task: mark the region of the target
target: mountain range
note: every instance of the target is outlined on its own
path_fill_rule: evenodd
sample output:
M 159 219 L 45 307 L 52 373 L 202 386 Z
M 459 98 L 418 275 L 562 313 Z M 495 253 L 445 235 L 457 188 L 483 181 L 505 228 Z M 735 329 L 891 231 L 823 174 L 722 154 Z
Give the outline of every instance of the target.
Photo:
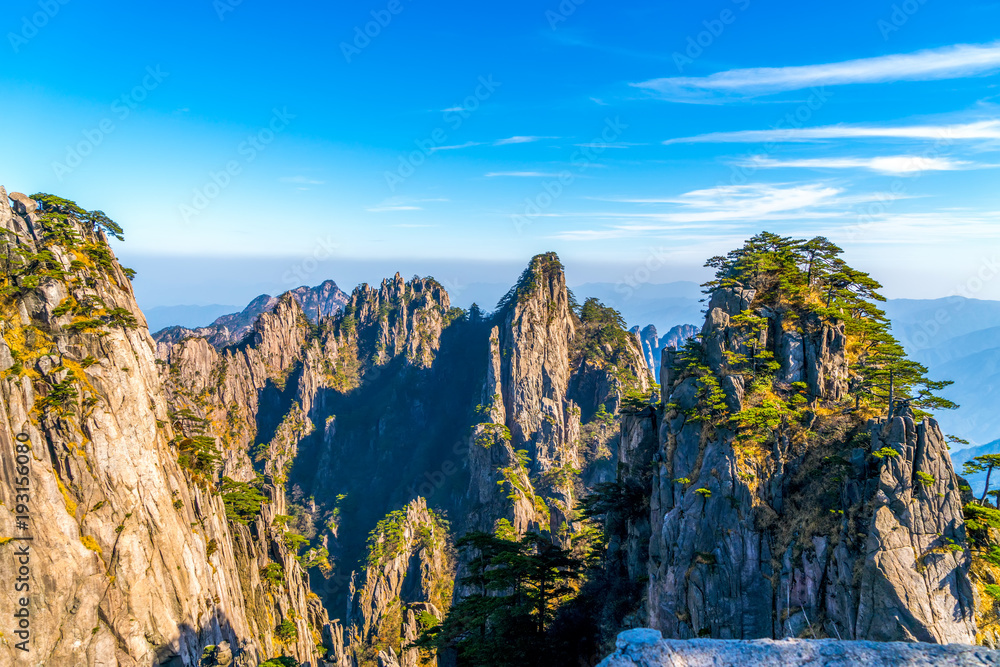
M 1000 404 L 1000 302 L 957 297 L 926 300 L 890 299 L 882 304 L 893 325 L 893 331 L 911 357 L 927 366 L 933 378 L 961 380 L 941 393 L 960 406 L 957 410 L 944 412 L 938 416 L 948 433 L 980 444 L 990 442 L 1000 435 L 1000 412 L 994 408 Z M 645 284 L 634 290 L 623 290 L 619 283 L 583 283 L 571 289 L 581 299 L 594 297 L 621 313 L 627 324 L 640 335 L 647 362 L 658 378 L 659 352 L 667 345 L 678 346 L 699 329 L 695 324 L 704 318 L 704 295 L 694 282 L 676 282 L 665 284 Z M 173 341 L 186 335 L 202 335 L 221 342 L 236 342 L 257 315 L 274 305 L 275 298 L 262 294 L 241 313 L 220 317 L 206 328 L 177 327 L 165 333 L 151 327 L 158 340 L 166 338 Z M 474 283 L 463 287 L 463 304 L 470 305 L 478 299 L 486 304 L 487 311 L 506 291 L 500 284 Z M 296 295 L 316 292 L 314 299 L 330 299 L 325 306 L 331 314 L 344 302 L 345 296 L 331 280 L 315 288 L 300 287 L 291 292 Z M 660 331 L 665 339 L 653 344 L 651 338 Z
M 675 639 L 825 638 L 995 645 L 1000 633 L 989 587 L 1000 572 L 989 556 L 991 509 L 975 506 L 952 469 L 940 424 L 878 394 L 880 370 L 853 357 L 867 335 L 864 302 L 834 274 L 814 271 L 796 245 L 775 252 L 770 236 L 755 237 L 740 252 L 774 269 L 754 272 L 737 262 L 722 266 L 697 326 L 629 331 L 618 311 L 580 289 L 571 294 L 561 260 L 553 253 L 537 254 L 492 310 L 456 308 L 443 284 L 430 277 L 394 277 L 344 293 L 332 282 L 259 299 L 201 329 L 167 328 L 151 336 L 130 281 L 108 244 L 109 221 L 53 195 L 10 195 L 0 188 L 0 476 L 0 578 L 28 577 L 31 591 L 0 590 L 4 609 L 30 608 L 30 625 L 12 631 L 39 664 L 92 665 L 413 667 L 448 663 L 472 649 L 527 665 L 594 664 L 613 649 L 618 631 L 644 625 Z M 0 643 L 0 655 L 11 664 L 22 656 L 14 639 Z M 831 308 L 817 306 L 820 289 L 833 293 Z M 13 555 L 30 549 L 28 575 Z M 650 366 L 659 354 L 659 388 Z

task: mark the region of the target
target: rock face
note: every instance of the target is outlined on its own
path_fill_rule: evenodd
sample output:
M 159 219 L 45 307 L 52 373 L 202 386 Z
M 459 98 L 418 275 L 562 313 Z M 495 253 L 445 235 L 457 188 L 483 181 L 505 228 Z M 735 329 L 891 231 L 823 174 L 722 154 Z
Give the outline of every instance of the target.
M 902 411 L 890 418 L 864 420 L 838 403 L 847 390 L 850 345 L 844 324 L 761 303 L 755 291 L 732 285 L 712 294 L 699 345 L 660 350 L 661 394 L 655 397 L 642 339 L 622 329 L 619 316 L 592 299 L 574 309 L 557 256 L 537 255 L 494 314 L 452 309 L 447 293 L 433 278 L 389 279 L 342 296 L 333 283 L 263 299 L 207 330 L 148 336 L 127 275 L 115 260 L 103 233 L 68 210 L 16 196 L 13 210 L 0 189 L 0 537 L 30 537 L 32 664 L 251 666 L 283 653 L 309 665 L 417 667 L 429 658 L 408 647 L 424 627 L 445 615 L 463 566 L 451 552 L 451 538 L 473 530 L 545 531 L 566 547 L 582 527 L 574 510 L 580 495 L 605 483 L 623 502 L 609 513 L 607 564 L 616 627 L 651 625 L 671 637 L 733 639 L 803 637 L 948 643 L 974 641 L 976 596 L 970 581 L 959 487 L 937 422 Z M 797 430 L 734 365 L 739 359 L 773 373 L 772 389 L 795 397 Z M 0 539 L 0 577 L 16 581 L 14 552 L 28 540 Z M 23 654 L 5 633 L 0 655 L 13 664 Z M 765 424 L 757 436 L 738 426 L 749 414 Z M 8 586 L 0 602 L 14 610 L 20 596 Z M 649 355 L 657 336 L 644 332 Z
M 571 308 L 562 268 L 555 256 L 538 256 L 504 307 L 488 317 L 453 310 L 445 290 L 430 277 L 405 281 L 398 275 L 376 287 L 358 286 L 340 312 L 312 327 L 290 295 L 258 320 L 242 344 L 218 350 L 199 337 L 160 347 L 161 370 L 174 402 L 214 424 L 223 450 L 223 474 L 246 483 L 262 472 L 289 494 L 288 512 L 308 526 L 309 553 L 324 551 L 328 560 L 312 566 L 310 584 L 339 618 L 321 632 L 329 663 L 364 657 L 360 664 L 410 664 L 414 651 L 403 651 L 401 637 L 415 638 L 421 611 L 443 616 L 443 594 L 407 593 L 405 618 L 387 623 L 401 631 L 388 639 L 372 633 L 373 625 L 403 608 L 392 604 L 400 579 L 393 571 L 368 568 L 372 545 L 363 538 L 393 511 L 414 512 L 414 500 L 448 513 L 454 535 L 476 528 L 490 530 L 504 518 L 519 532 L 542 528 L 567 541 L 577 527 L 571 513 L 579 488 L 614 478 L 618 451 L 617 411 L 629 389 L 649 392 L 651 381 L 637 341 L 615 325 L 582 322 Z M 597 345 L 599 325 L 612 328 L 603 331 L 616 342 Z M 437 572 L 434 581 L 451 581 L 452 573 Z
M 606 342 L 592 348 L 587 345 L 595 340 L 595 326 L 571 314 L 563 269 L 557 257 L 552 253 L 536 256 L 500 306 L 489 339 L 489 358 L 479 411 L 483 421 L 474 427 L 469 464 L 471 481 L 468 494 L 471 527 L 491 532 L 497 519 L 508 519 L 519 534 L 534 528 L 568 536 L 576 490 L 573 476 L 559 471 L 580 470 L 588 486 L 607 479 L 607 463 L 613 471 L 619 438 L 605 436 L 595 417 L 599 409 L 609 416 L 616 413 L 628 389 L 648 392 L 652 381 L 637 338 L 621 330 L 617 348 Z
M 966 540 L 961 498 L 943 435 L 935 421 L 927 418 L 916 424 L 910 416 L 870 422 L 873 451 L 895 450 L 899 455 L 887 455 L 876 469 L 847 482 L 844 488 L 845 505 L 854 506 L 865 499 L 870 515 L 854 636 L 884 641 L 905 640 L 943 643 L 970 642 L 975 639 L 974 598 L 968 572 L 971 558 L 966 550 L 950 548 Z M 850 562 L 847 550 L 838 545 L 832 559 Z
M 385 654 L 384 661 L 395 660 L 399 667 L 416 667 L 420 664 L 437 665 L 436 658 L 421 661 L 418 649 L 406 649 L 407 644 L 417 639 L 429 622 L 429 616 L 441 622 L 450 604 L 454 584 L 452 559 L 448 551 L 447 530 L 441 519 L 429 511 L 423 498 L 417 498 L 403 510 L 389 516 L 378 525 L 373 533 L 367 566 L 353 581 L 347 634 L 350 639 L 347 650 L 360 665 L 371 660 L 372 654 Z
M 279 548 L 261 552 L 257 535 L 265 526 L 235 526 L 227 520 L 223 498 L 183 451 L 182 424 L 172 417 L 174 409 L 157 371 L 154 343 L 145 328 L 128 278 L 116 261 L 102 232 L 79 222 L 71 211 L 34 211 L 21 199 L 17 214 L 8 206 L 6 193 L 0 187 L 0 228 L 5 256 L 0 326 L 6 361 L 0 377 L 0 536 L 30 537 L 30 654 L 18 650 L 5 632 L 0 662 L 58 665 L 197 665 L 205 645 L 230 645 L 232 665 L 254 665 L 280 651 L 273 642 L 278 617 L 261 616 L 248 589 L 263 597 L 257 570 L 274 558 L 292 560 Z M 317 659 L 309 625 L 325 619 L 325 613 L 307 600 L 308 584 L 287 561 L 287 587 L 266 604 L 278 606 L 284 618 L 295 617 L 300 641 L 283 647 L 303 662 Z M 14 582 L 18 541 L 1 540 L 0 575 Z M 22 594 L 9 587 L 0 596 L 4 607 L 13 610 Z M 27 506 L 15 496 L 15 486 L 29 489 Z
M 673 327 L 660 339 L 659 346 L 661 350 L 668 348 L 680 349 L 688 340 L 694 337 L 698 332 L 698 327 L 691 324 L 685 324 L 683 325 L 677 325 Z
M 166 346 L 180 342 L 187 338 L 197 337 L 203 338 L 216 348 L 221 348 L 238 343 L 252 330 L 255 323 L 262 314 L 272 311 L 279 304 L 279 298 L 264 294 L 257 297 L 241 312 L 218 317 L 210 326 L 191 329 L 179 326 L 168 327 L 152 335 L 157 343 Z M 311 321 L 316 322 L 321 318 L 336 314 L 346 304 L 348 296 L 332 281 L 328 280 L 315 287 L 300 287 L 285 293 L 293 298 Z
M 827 667 L 853 665 L 869 665 L 873 667 L 894 667 L 901 665 L 916 667 L 981 667 L 1000 664 L 1000 651 L 965 645 L 943 645 L 862 641 L 816 640 L 757 640 L 753 641 L 699 640 L 664 640 L 656 630 L 637 629 L 620 633 L 615 653 L 600 663 L 600 667 L 714 667 L 720 665 L 751 665 L 763 667 Z
M 674 325 L 666 334 L 658 338 L 657 328 L 653 325 L 649 325 L 640 330 L 639 327 L 633 327 L 632 331 L 638 335 L 647 366 L 655 372 L 657 382 L 661 381 L 659 376 L 663 351 L 669 348 L 677 350 L 684 346 L 687 341 L 698 333 L 698 327 L 690 324 Z
M 672 638 L 758 639 L 807 636 L 865 640 L 970 643 L 975 640 L 974 599 L 968 575 L 970 557 L 966 547 L 960 495 L 943 436 L 932 418 L 916 423 L 910 415 L 861 423 L 847 415 L 826 418 L 827 429 L 809 439 L 766 428 L 756 439 L 742 436 L 713 415 L 768 408 L 744 403 L 750 397 L 741 377 L 729 373 L 729 362 L 736 354 L 749 358 L 763 350 L 775 351 L 776 377 L 803 383 L 801 404 L 832 405 L 844 395 L 848 373 L 844 327 L 810 319 L 793 326 L 784 313 L 754 306 L 754 292 L 736 287 L 717 290 L 711 299 L 701 340 L 705 371 L 670 371 L 663 386 L 665 410 L 655 451 L 639 448 L 632 469 L 649 463 L 657 468 L 650 496 L 651 525 L 648 598 L 648 623 Z M 752 330 L 730 323 L 744 312 L 760 318 Z M 718 385 L 719 401 L 709 409 L 713 378 Z
M 651 368 L 656 368 L 659 366 L 660 346 L 659 338 L 656 327 L 651 324 L 641 329 L 637 326 L 631 329 L 638 336 L 647 365 Z

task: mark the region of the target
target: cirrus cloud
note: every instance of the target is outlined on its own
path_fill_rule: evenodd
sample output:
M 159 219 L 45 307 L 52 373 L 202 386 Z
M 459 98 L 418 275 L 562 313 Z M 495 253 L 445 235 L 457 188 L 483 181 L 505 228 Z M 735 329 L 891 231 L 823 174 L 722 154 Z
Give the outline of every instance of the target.
M 990 167 L 994 165 L 976 165 L 970 162 L 941 157 L 928 157 L 917 155 L 899 155 L 895 156 L 879 156 L 868 158 L 855 157 L 831 158 L 787 159 L 783 160 L 775 159 L 765 156 L 754 156 L 733 162 L 738 166 L 760 168 L 797 168 L 820 169 L 862 169 L 889 174 L 905 174 L 929 171 L 950 171 L 981 167 Z
M 764 130 L 745 130 L 729 132 L 716 132 L 664 140 L 665 145 L 685 143 L 778 143 L 811 142 L 840 139 L 903 139 L 944 141 L 1000 139 L 1000 120 L 993 119 L 962 124 L 936 125 L 886 126 L 837 125 L 808 128 L 775 128 Z
M 816 65 L 735 69 L 700 77 L 665 77 L 629 84 L 671 101 L 684 102 L 720 101 L 729 98 L 745 98 L 823 86 L 882 83 L 898 81 L 924 81 L 968 77 L 1000 71 L 1000 41 L 987 44 L 962 44 L 904 54 L 898 54 Z

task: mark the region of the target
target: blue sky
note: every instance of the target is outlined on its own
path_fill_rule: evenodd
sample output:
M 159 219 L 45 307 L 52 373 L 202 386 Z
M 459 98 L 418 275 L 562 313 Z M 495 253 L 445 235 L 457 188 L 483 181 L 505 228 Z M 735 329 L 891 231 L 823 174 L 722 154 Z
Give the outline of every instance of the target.
M 53 192 L 104 210 L 127 229 L 118 254 L 141 271 L 135 285 L 144 304 L 238 302 L 261 286 L 287 284 L 289 271 L 317 256 L 326 261 L 301 282 L 375 280 L 393 263 L 433 273 L 436 263 L 466 264 L 461 280 L 472 281 L 483 266 L 516 267 L 487 273 L 500 281 L 538 251 L 557 250 L 579 281 L 619 279 L 654 264 L 651 282 L 703 278 L 702 262 L 763 229 L 799 236 L 826 235 L 848 250 L 847 261 L 873 273 L 891 296 L 1000 298 L 1000 206 L 996 186 L 1000 158 L 1000 3 L 928 0 L 820 3 L 750 0 L 622 5 L 604 0 L 493 3 L 487 6 L 414 0 L 318 3 L 209 0 L 171 4 L 17 0 L 8 3 L 0 48 L 0 115 L 6 130 L 0 154 L 0 183 L 13 190 Z M 168 272 L 142 270 L 181 257 L 186 280 L 171 284 Z M 225 276 L 208 268 L 227 257 Z

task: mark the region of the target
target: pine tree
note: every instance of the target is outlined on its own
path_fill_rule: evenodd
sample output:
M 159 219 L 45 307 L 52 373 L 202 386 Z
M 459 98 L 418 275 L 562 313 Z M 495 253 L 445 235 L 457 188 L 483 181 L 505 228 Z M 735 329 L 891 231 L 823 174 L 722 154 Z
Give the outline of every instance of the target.
M 451 607 L 442 624 L 425 630 L 414 646 L 438 649 L 450 648 L 456 650 L 460 666 L 497 667 L 548 664 L 545 634 L 554 618 L 556 609 L 575 592 L 575 583 L 581 576 L 583 562 L 553 543 L 547 535 L 532 532 L 515 541 L 476 531 L 461 538 L 455 544 L 468 558 L 467 573 L 459 583 L 473 592 Z
M 814 314 L 827 321 L 844 323 L 846 331 L 858 351 L 857 361 L 852 364 L 850 390 L 854 395 L 857 408 L 863 402 L 881 404 L 891 414 L 900 402 L 917 409 L 949 409 L 957 407 L 954 403 L 934 394 L 953 383 L 928 379 L 926 367 L 907 358 L 902 347 L 891 334 L 888 318 L 876 304 L 886 300 L 879 292 L 881 285 L 865 272 L 850 267 L 841 257 L 843 250 L 823 236 L 805 241 L 763 232 L 746 241 L 743 247 L 710 259 L 705 265 L 716 269 L 715 279 L 704 284 L 708 294 L 718 289 L 737 285 L 757 290 L 756 300 Z M 727 360 L 732 368 L 747 364 L 751 376 L 757 376 L 763 362 L 770 364 L 769 351 L 759 350 L 753 342 L 763 329 L 762 318 L 752 310 L 733 317 L 731 323 L 744 329 L 751 340 L 749 347 L 750 357 L 736 355 Z
M 970 475 L 986 472 L 986 479 L 984 485 L 984 491 L 979 501 L 980 505 L 984 504 L 987 497 L 990 492 L 990 480 L 993 470 L 1000 465 L 1000 454 L 989 454 L 976 457 L 964 463 L 963 468 L 963 474 Z
M 854 368 L 851 390 L 859 402 L 862 397 L 867 397 L 886 406 L 890 415 L 894 414 L 897 403 L 903 403 L 917 409 L 954 409 L 958 405 L 933 393 L 953 384 L 951 381 L 935 381 L 927 378 L 927 367 L 907 358 L 902 347 L 885 328 L 874 335 Z
M 844 251 L 824 237 L 820 236 L 799 244 L 797 250 L 804 259 L 806 264 L 806 286 L 811 288 L 817 277 L 830 272 L 837 257 Z

